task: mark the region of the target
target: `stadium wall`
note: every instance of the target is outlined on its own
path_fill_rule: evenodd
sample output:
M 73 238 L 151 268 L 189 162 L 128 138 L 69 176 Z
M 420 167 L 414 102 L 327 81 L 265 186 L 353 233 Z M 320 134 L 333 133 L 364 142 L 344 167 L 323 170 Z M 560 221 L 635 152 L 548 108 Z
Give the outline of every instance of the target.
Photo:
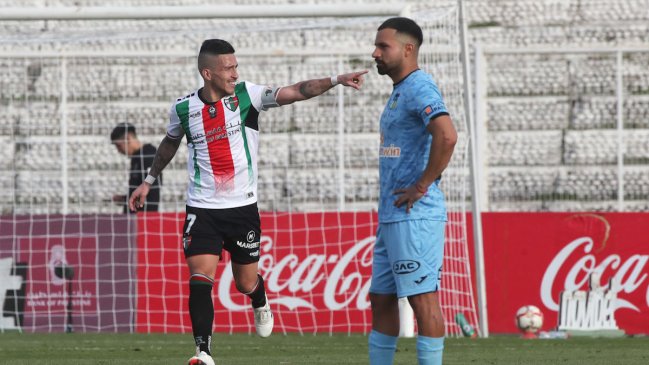
M 3 310 L 0 326 L 0 332 L 7 330 L 43 331 L 65 331 L 68 301 L 72 301 L 73 316 L 72 321 L 78 331 L 132 332 L 134 328 L 136 295 L 135 290 L 136 279 L 135 274 L 136 222 L 124 215 L 29 215 L 0 216 L 0 300 Z M 68 289 L 67 283 L 55 270 L 68 266 L 73 268 L 72 291 Z
M 22 304 L 15 298 L 19 291 L 7 290 L 4 294 L 3 322 L 22 323 L 22 331 L 65 331 L 65 291 L 53 272 L 58 250 L 65 245 L 67 264 L 80 267 L 73 293 L 73 322 L 76 331 L 190 332 L 190 322 L 185 310 L 187 274 L 181 251 L 182 213 L 137 215 L 137 232 L 134 217 L 93 215 L 79 216 L 63 225 L 60 221 L 8 216 L 0 216 L 0 253 L 20 252 L 12 271 L 0 269 L 0 282 L 7 283 L 12 276 L 22 276 Z M 618 326 L 629 334 L 647 333 L 649 326 L 649 239 L 643 232 L 646 213 L 483 213 L 489 327 L 492 333 L 515 333 L 514 314 L 521 305 L 536 304 L 545 314 L 544 330 L 556 327 L 559 293 L 563 290 L 586 289 L 588 273 L 600 272 L 602 285 L 612 279 L 618 289 L 615 315 Z M 266 279 L 269 299 L 275 308 L 277 333 L 354 332 L 368 333 L 371 316 L 367 296 L 371 271 L 371 253 L 377 221 L 375 213 L 262 213 L 263 233 L 261 240 L 260 270 Z M 235 290 L 232 280 L 229 259 L 226 253 L 218 269 L 215 290 L 216 331 L 229 333 L 254 331 L 247 300 Z M 11 257 L 1 254 L 0 263 Z

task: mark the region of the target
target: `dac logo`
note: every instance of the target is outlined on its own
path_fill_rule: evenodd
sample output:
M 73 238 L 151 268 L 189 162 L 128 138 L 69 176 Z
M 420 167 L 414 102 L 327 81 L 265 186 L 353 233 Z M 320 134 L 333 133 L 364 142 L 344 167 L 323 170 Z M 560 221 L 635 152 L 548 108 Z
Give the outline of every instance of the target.
M 420 267 L 420 263 L 416 261 L 410 260 L 399 260 L 394 263 L 393 268 L 394 274 L 400 274 L 398 275 L 411 273 L 415 271 Z

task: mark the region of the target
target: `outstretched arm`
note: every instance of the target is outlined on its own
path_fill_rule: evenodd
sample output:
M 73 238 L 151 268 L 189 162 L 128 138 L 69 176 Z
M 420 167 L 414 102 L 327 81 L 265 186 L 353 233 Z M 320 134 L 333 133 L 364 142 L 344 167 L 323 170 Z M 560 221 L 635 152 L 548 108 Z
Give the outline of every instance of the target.
M 165 167 L 172 159 L 177 151 L 182 140 L 182 138 L 172 139 L 165 135 L 158 148 L 151 167 L 149 173 L 153 177 L 157 178 Z M 139 208 L 143 207 L 151 186 L 152 185 L 144 181 L 131 195 L 129 198 L 128 204 L 131 211 L 135 211 Z
M 365 70 L 364 71 L 354 72 L 337 76 L 337 83 L 332 83 L 331 78 L 315 79 L 302 81 L 292 85 L 280 88 L 276 97 L 276 100 L 279 105 L 284 105 L 299 101 L 306 100 L 322 94 L 339 83 L 344 86 L 348 86 L 358 90 L 360 89 L 363 83 L 363 75 L 369 71 Z

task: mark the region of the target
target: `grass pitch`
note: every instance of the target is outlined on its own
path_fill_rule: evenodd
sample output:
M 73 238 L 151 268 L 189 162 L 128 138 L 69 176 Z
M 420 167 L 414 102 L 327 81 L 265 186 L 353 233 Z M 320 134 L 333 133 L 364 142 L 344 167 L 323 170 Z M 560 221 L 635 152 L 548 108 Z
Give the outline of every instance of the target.
M 191 335 L 101 334 L 29 334 L 5 333 L 0 335 L 0 365 L 69 365 L 73 364 L 132 365 L 154 364 L 159 365 L 184 365 L 194 350 Z M 649 337 L 609 339 L 573 338 L 566 340 L 525 340 L 512 336 L 496 336 L 486 339 L 447 339 L 445 343 L 444 365 L 458 364 L 558 364 L 619 365 L 649 364 Z M 211 342 L 217 365 L 310 364 L 367 364 L 367 337 L 362 335 L 317 335 L 274 335 L 266 339 L 248 335 L 224 335 L 216 334 Z M 416 344 L 414 339 L 400 339 L 394 364 L 416 364 Z

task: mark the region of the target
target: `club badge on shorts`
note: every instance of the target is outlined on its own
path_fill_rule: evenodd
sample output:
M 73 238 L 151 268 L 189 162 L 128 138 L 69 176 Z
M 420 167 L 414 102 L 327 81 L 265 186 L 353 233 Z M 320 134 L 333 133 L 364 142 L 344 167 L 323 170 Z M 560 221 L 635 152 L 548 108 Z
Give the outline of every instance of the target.
M 191 235 L 186 235 L 184 236 L 183 237 L 183 249 L 186 251 L 191 243 L 192 237 Z

